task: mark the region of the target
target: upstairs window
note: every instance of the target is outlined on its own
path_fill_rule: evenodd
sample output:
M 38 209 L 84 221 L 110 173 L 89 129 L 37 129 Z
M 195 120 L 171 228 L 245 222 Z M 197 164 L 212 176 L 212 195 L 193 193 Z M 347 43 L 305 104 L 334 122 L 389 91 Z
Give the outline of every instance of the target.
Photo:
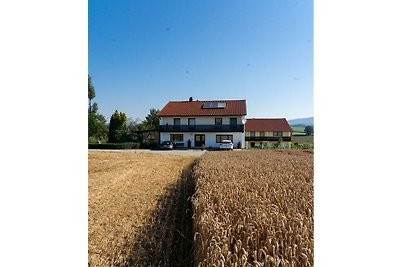
M 194 126 L 195 124 L 195 118 L 189 118 L 188 121 L 188 125 L 190 126 Z
M 230 118 L 230 125 L 237 125 L 237 118 Z
M 175 125 L 179 126 L 180 124 L 180 118 L 174 118 L 174 125 Z
M 222 118 L 215 118 L 215 125 L 221 126 L 222 124 Z
M 265 132 L 264 131 L 260 131 L 260 137 L 264 137 L 265 136 Z
M 255 137 L 255 131 L 250 131 L 250 135 L 251 137 Z
M 188 128 L 191 130 L 195 130 L 195 118 L 189 118 L 188 121 Z
M 281 131 L 275 131 L 277 132 L 273 132 L 273 136 L 275 136 L 279 137 L 283 136 L 283 132 Z

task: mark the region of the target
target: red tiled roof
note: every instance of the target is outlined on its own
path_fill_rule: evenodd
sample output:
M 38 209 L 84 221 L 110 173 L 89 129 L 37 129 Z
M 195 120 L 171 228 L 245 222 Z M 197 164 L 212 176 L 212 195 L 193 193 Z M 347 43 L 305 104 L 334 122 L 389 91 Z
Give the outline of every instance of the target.
M 291 132 L 292 130 L 287 121 L 285 118 L 273 118 L 269 119 L 248 119 L 246 120 L 245 129 L 246 132 L 253 131 L 267 131 L 271 132 L 272 131 L 276 131 Z
M 202 101 L 195 100 L 191 101 L 172 101 L 168 102 L 165 106 L 160 112 L 160 116 L 241 116 L 247 114 L 246 105 L 246 100 L 214 100 Z M 204 103 L 226 103 L 226 108 L 212 108 L 208 109 L 202 108 Z

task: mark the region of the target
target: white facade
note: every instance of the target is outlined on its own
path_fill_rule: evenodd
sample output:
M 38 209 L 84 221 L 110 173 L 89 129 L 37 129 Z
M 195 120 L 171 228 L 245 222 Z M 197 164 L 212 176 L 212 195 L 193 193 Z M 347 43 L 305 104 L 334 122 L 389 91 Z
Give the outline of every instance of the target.
M 204 138 L 204 146 L 207 148 L 211 147 L 214 148 L 218 148 L 220 144 L 216 138 L 220 139 L 224 136 L 228 135 L 232 136 L 234 148 L 237 148 L 239 144 L 241 149 L 245 147 L 245 132 L 244 127 L 246 120 L 245 116 L 189 116 L 182 117 L 176 116 L 174 117 L 160 117 L 160 125 L 167 125 L 172 127 L 174 124 L 174 119 L 179 117 L 180 121 L 180 125 L 184 127 L 188 125 L 189 119 L 195 118 L 194 125 L 198 126 L 205 125 L 212 126 L 216 124 L 216 118 L 222 118 L 222 126 L 230 125 L 230 118 L 237 118 L 237 125 L 243 125 L 243 132 L 233 132 L 225 131 L 227 132 L 215 131 L 195 131 L 191 132 L 185 131 L 160 131 L 160 142 L 167 141 L 173 141 L 179 144 L 179 146 L 188 147 L 188 139 L 191 143 L 191 147 L 200 147 L 196 145 L 196 134 L 198 138 Z M 171 135 L 183 135 L 183 139 L 178 141 L 171 140 Z
M 182 142 L 184 147 L 188 147 L 188 140 L 192 141 L 191 142 L 191 148 L 195 147 L 195 135 L 204 135 L 205 137 L 205 146 L 206 148 L 210 147 L 214 148 L 218 148 L 220 143 L 217 143 L 217 135 L 233 135 L 233 140 L 234 148 L 237 148 L 239 141 L 241 145 L 241 148 L 244 148 L 245 143 L 244 134 L 236 132 L 225 132 L 221 133 L 211 132 L 161 132 L 160 135 L 160 142 L 166 141 L 170 141 L 171 139 L 171 134 L 183 134 L 183 142 Z

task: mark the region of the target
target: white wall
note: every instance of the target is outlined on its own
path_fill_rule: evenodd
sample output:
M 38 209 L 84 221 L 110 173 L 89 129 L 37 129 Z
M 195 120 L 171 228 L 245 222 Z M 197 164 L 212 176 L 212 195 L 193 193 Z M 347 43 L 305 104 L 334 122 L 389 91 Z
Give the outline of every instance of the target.
M 245 145 L 245 142 L 244 133 L 237 132 L 231 133 L 233 132 L 225 132 L 219 133 L 211 132 L 213 133 L 207 132 L 183 132 L 185 133 L 179 132 L 161 132 L 160 135 L 160 140 L 161 142 L 166 141 L 170 141 L 170 134 L 181 134 L 185 135 L 183 137 L 184 147 L 187 147 L 188 143 L 187 143 L 190 138 L 191 142 L 191 146 L 194 147 L 195 142 L 194 138 L 195 134 L 204 134 L 205 136 L 205 146 L 208 147 L 212 146 L 211 147 L 215 148 L 219 147 L 219 143 L 216 143 L 216 135 L 233 135 L 233 140 L 234 148 L 236 148 L 239 141 L 240 142 L 243 149 Z

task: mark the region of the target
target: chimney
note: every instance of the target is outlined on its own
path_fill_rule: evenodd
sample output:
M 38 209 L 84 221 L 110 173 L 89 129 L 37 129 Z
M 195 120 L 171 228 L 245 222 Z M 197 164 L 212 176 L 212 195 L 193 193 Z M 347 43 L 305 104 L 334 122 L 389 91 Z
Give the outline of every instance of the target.
M 189 102 L 192 102 L 193 100 L 193 98 L 191 96 L 189 99 Z

